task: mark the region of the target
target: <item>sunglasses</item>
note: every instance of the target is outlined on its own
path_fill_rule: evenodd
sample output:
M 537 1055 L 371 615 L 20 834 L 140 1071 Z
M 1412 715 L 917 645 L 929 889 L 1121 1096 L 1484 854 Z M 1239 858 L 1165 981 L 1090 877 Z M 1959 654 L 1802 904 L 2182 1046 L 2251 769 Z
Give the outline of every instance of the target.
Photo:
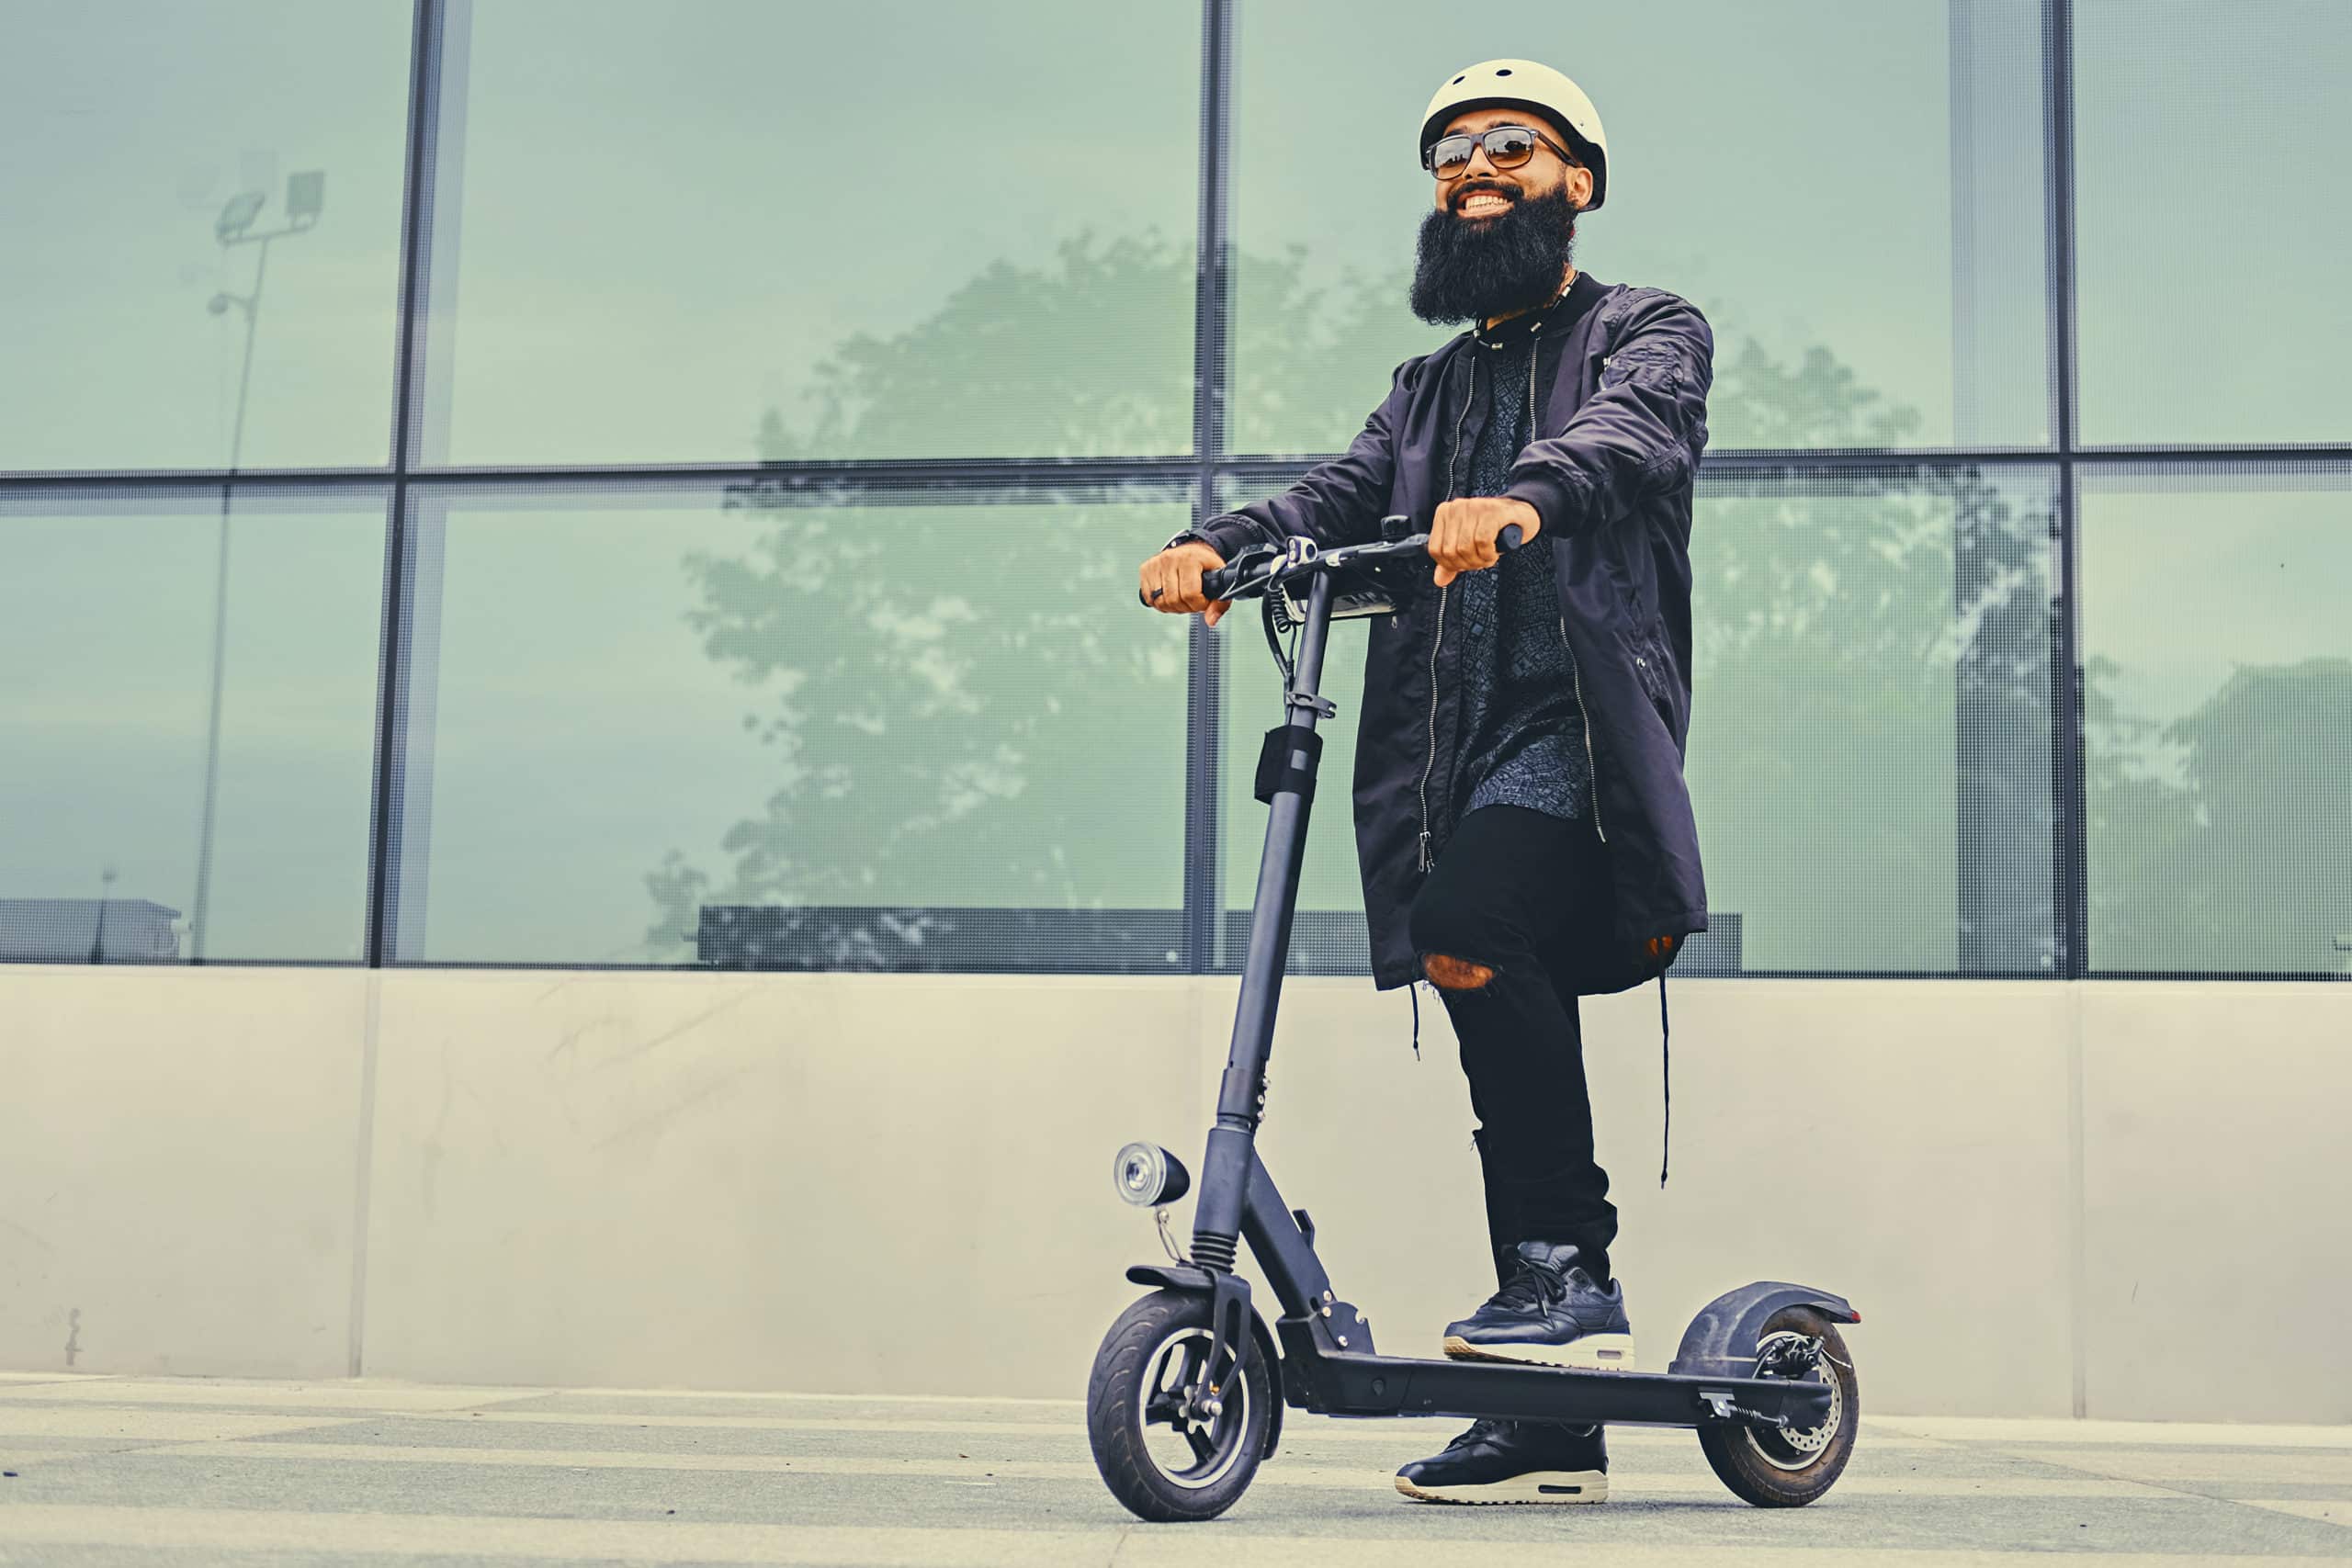
M 1483 147 L 1492 166 L 1499 170 L 1518 167 L 1530 161 L 1538 143 L 1554 151 L 1566 164 L 1580 166 L 1578 160 L 1555 141 L 1529 127 L 1506 124 L 1477 134 L 1457 133 L 1442 136 L 1422 152 L 1422 166 L 1441 181 L 1457 179 L 1467 171 L 1476 148 Z

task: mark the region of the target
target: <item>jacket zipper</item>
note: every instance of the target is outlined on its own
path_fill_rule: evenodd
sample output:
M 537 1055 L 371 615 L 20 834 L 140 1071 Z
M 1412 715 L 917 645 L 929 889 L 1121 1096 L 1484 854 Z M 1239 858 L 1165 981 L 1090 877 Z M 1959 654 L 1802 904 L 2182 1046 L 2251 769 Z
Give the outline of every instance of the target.
M 1564 650 L 1568 657 L 1579 710 L 1580 725 L 1588 758 L 1589 786 L 1591 792 L 1596 835 L 1601 843 L 1606 843 L 1606 836 L 1601 820 L 1597 764 L 1591 742 L 1589 710 L 1585 707 L 1581 685 L 1581 667 L 1567 638 L 1564 611 L 1559 619 L 1559 629 Z M 1534 386 L 1532 364 L 1531 368 L 1531 411 L 1533 406 Z M 1611 356 L 1604 355 L 1600 364 L 1604 372 Z
M 1579 709 L 1579 714 L 1588 761 L 1589 782 L 1591 792 L 1596 835 L 1602 843 L 1606 844 L 1606 835 L 1601 821 L 1598 772 L 1591 742 L 1589 712 L 1585 707 L 1581 686 L 1580 665 L 1567 638 L 1564 613 L 1558 622 L 1564 649 L 1568 656 Z
M 1435 630 L 1430 653 L 1430 692 L 1428 728 L 1429 749 L 1419 789 L 1419 869 L 1425 874 L 1432 867 L 1427 792 L 1435 760 L 1435 729 L 1438 709 L 1437 671 L 1449 584 L 1441 587 Z M 1461 434 L 1475 395 L 1476 360 L 1472 357 L 1463 409 L 1458 416 L 1453 446 L 1448 455 L 1448 481 L 1444 501 L 1453 499 L 1454 468 L 1459 464 Z

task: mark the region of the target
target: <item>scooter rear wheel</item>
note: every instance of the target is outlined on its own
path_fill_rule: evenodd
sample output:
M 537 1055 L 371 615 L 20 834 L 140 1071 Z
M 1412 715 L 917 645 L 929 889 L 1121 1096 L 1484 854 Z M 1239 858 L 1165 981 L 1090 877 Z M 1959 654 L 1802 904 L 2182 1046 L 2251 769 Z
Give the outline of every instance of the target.
M 1858 1433 L 1860 1414 L 1858 1383 L 1852 1360 L 1834 1324 L 1813 1307 L 1787 1307 L 1768 1319 L 1761 1329 L 1757 1376 L 1771 1376 L 1783 1350 L 1819 1338 L 1822 1347 L 1807 1380 L 1826 1382 L 1832 1390 L 1830 1411 L 1819 1427 L 1793 1432 L 1743 1423 L 1699 1427 L 1699 1443 L 1715 1473 L 1735 1495 L 1756 1506 L 1801 1507 L 1828 1492 L 1847 1464 Z
M 1216 1386 L 1218 1410 L 1204 1413 L 1196 1403 L 1213 1339 L 1210 1301 L 1199 1293 L 1163 1289 L 1138 1301 L 1113 1324 L 1094 1358 L 1087 1402 L 1089 1436 L 1097 1468 L 1113 1495 L 1138 1517 L 1156 1522 L 1205 1520 L 1222 1514 L 1245 1493 L 1261 1460 L 1275 1393 L 1255 1336 L 1245 1333 L 1207 1382 Z M 1232 1350 L 1240 1352 L 1238 1376 Z

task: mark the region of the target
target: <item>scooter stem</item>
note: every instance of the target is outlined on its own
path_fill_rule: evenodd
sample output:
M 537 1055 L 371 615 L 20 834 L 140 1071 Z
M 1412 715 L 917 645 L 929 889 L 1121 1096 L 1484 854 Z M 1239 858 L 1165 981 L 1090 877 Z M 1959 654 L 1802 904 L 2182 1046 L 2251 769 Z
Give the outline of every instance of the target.
M 1313 747 L 1293 748 L 1283 784 L 1273 792 L 1257 884 L 1238 1009 L 1219 1094 L 1216 1124 L 1209 1133 L 1195 1210 L 1193 1259 L 1206 1268 L 1233 1268 L 1253 1162 L 1254 1134 L 1265 1104 L 1265 1075 L 1292 929 L 1318 754 Z M 1290 688 L 1285 694 L 1287 726 L 1311 734 L 1327 706 L 1317 694 L 1335 592 L 1330 573 L 1317 570 L 1310 575 L 1308 601 Z

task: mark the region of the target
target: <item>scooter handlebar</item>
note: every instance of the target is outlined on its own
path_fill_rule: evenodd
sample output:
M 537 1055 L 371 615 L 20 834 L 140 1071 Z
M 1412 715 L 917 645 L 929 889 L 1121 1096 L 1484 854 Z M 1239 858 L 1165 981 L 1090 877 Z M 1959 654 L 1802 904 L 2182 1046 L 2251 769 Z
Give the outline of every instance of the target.
M 1203 573 L 1202 589 L 1204 597 L 1212 603 L 1234 598 L 1251 589 L 1261 589 L 1292 571 L 1338 566 L 1347 561 L 1391 558 L 1426 550 L 1428 535 L 1419 533 L 1363 545 L 1348 547 L 1314 558 L 1298 569 L 1286 568 L 1284 558 L 1271 547 L 1257 547 L 1244 552 L 1232 563 Z M 1521 547 L 1524 539 L 1520 525 L 1507 525 L 1496 537 L 1499 553 L 1508 554 Z M 1384 526 L 1405 522 L 1401 517 L 1384 519 Z M 1149 605 L 1138 589 L 1138 603 Z

